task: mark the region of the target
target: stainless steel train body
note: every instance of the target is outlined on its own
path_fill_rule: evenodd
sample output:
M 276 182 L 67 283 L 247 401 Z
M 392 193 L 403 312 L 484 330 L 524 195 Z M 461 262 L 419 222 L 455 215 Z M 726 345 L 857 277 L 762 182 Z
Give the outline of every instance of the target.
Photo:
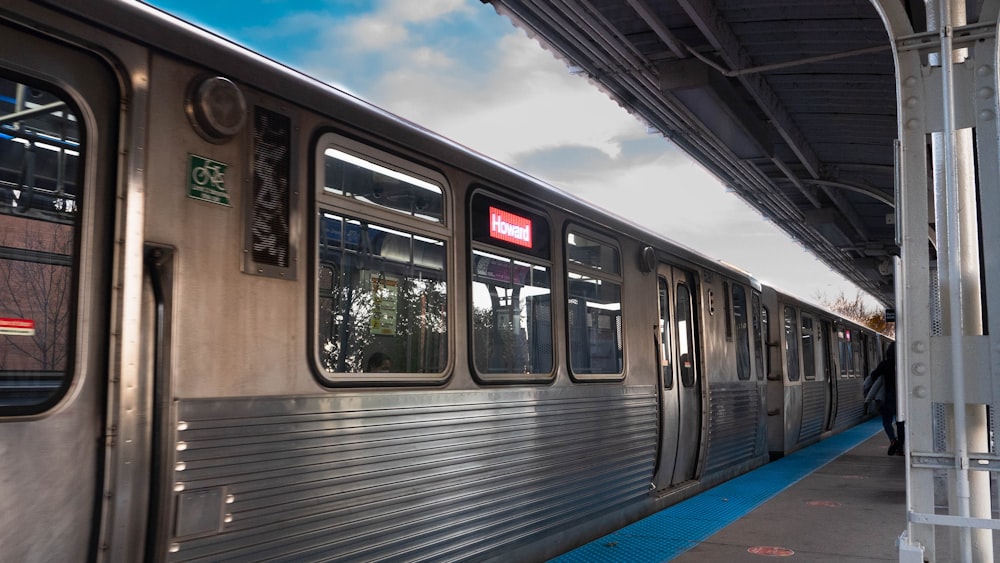
M 825 436 L 853 426 L 868 416 L 862 390 L 864 379 L 882 358 L 889 339 L 858 324 L 833 314 L 815 305 L 765 286 L 762 292 L 762 309 L 765 323 L 768 390 L 767 394 L 768 442 L 772 458 L 782 456 L 815 442 Z
M 769 450 L 787 450 L 858 421 L 859 387 L 842 379 L 788 378 L 782 347 L 808 345 L 805 336 L 782 330 L 782 306 L 804 306 L 757 284 L 752 277 L 646 232 L 387 113 L 139 4 L 120 2 L 41 3 L 12 0 L 0 7 L 0 280 L 0 541 L 5 559 L 20 561 L 154 561 L 544 559 L 768 461 Z M 815 312 L 813 322 L 833 330 L 845 321 Z

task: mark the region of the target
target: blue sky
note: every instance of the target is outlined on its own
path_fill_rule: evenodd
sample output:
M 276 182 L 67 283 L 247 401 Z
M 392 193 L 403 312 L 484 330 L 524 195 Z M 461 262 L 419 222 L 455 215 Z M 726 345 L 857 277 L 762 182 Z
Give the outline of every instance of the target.
M 221 35 L 549 183 L 704 254 L 748 270 L 760 279 L 807 299 L 834 298 L 842 292 L 852 299 L 858 290 L 805 251 L 724 187 L 662 136 L 648 133 L 646 125 L 627 113 L 585 78 L 570 74 L 566 66 L 491 7 L 476 0 L 156 0 L 149 3 Z

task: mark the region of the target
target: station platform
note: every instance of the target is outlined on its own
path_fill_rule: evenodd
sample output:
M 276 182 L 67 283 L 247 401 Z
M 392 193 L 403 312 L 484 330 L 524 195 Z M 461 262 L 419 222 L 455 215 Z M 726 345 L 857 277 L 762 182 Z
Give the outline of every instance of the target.
M 758 562 L 774 558 L 822 563 L 899 561 L 896 540 L 905 528 L 905 457 L 887 455 L 888 440 L 882 431 L 881 420 L 876 418 L 688 499 L 552 560 L 556 563 L 642 562 Z

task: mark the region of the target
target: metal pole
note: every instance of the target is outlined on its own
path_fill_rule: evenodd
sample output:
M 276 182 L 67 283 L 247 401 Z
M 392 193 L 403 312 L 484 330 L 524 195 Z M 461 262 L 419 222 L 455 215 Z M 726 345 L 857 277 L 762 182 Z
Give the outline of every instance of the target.
M 955 493 L 958 516 L 968 518 L 971 514 L 968 444 L 966 399 L 965 394 L 965 366 L 962 342 L 966 330 L 962 304 L 962 272 L 963 247 L 961 218 L 959 166 L 960 153 L 955 121 L 954 66 L 952 1 L 941 0 L 937 6 L 940 23 L 938 29 L 941 39 L 940 58 L 943 100 L 943 131 L 941 137 L 943 153 L 940 163 L 944 167 L 943 196 L 939 190 L 937 199 L 938 218 L 943 219 L 946 228 L 937 230 L 945 236 L 944 244 L 938 244 L 939 263 L 944 269 L 941 286 L 947 298 L 943 302 L 947 307 L 947 328 L 950 340 L 953 402 L 953 419 L 955 462 Z M 971 528 L 963 525 L 959 531 L 960 559 L 969 562 L 973 561 L 973 546 Z M 964 10 L 960 8 L 957 16 L 964 19 Z M 928 10 L 929 17 L 935 11 Z

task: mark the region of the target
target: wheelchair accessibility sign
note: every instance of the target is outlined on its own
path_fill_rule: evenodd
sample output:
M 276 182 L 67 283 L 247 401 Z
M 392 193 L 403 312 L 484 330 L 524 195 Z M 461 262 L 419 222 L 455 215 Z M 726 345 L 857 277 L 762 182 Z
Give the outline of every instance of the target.
M 231 206 L 229 196 L 225 187 L 225 173 L 229 165 L 193 154 L 188 154 L 188 197 L 225 206 Z

